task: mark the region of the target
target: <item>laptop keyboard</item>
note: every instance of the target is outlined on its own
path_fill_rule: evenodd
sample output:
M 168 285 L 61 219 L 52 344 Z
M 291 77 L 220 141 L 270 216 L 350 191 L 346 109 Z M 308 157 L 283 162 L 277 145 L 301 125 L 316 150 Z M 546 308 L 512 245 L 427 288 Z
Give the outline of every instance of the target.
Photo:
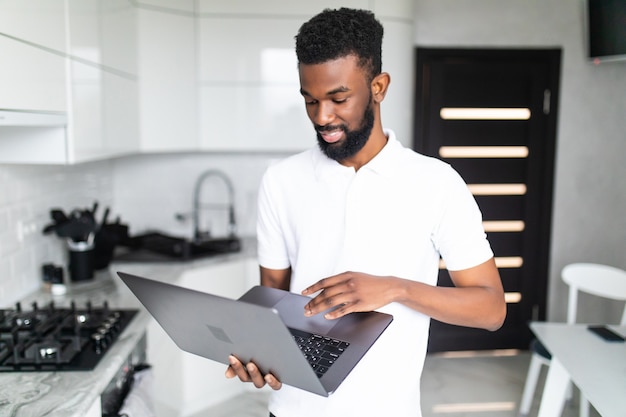
M 348 347 L 350 343 L 335 339 L 294 329 L 289 329 L 294 339 L 318 377 L 321 378 L 335 362 L 339 357 Z

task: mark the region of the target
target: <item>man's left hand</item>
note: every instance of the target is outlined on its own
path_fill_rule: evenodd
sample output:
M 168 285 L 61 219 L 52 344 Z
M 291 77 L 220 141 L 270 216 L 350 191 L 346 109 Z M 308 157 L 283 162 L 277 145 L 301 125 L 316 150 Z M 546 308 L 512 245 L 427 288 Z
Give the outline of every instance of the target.
M 304 290 L 302 295 L 310 295 L 322 291 L 305 306 L 305 316 L 311 316 L 335 308 L 323 316 L 328 319 L 336 319 L 349 313 L 356 312 L 372 311 L 390 303 L 393 299 L 392 294 L 393 287 L 392 282 L 393 278 L 377 276 L 356 272 L 345 272 L 321 280 Z

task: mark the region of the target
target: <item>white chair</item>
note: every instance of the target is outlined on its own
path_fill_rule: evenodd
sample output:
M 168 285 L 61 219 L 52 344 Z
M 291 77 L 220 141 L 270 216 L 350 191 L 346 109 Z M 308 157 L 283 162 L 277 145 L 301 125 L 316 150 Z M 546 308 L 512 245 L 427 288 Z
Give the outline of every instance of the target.
M 626 271 L 611 266 L 589 263 L 576 263 L 565 266 L 560 276 L 569 287 L 569 293 L 567 313 L 567 323 L 572 324 L 576 322 L 578 293 L 580 291 L 604 298 L 626 302 Z M 551 358 L 549 353 L 537 339 L 531 342 L 532 356 L 520 405 L 519 415 L 527 415 L 531 406 L 540 371 L 542 365 L 549 365 Z M 589 403 L 581 394 L 580 399 L 580 417 L 589 417 Z M 626 306 L 625 304 L 620 324 L 626 326 Z M 572 398 L 570 393 L 567 398 Z

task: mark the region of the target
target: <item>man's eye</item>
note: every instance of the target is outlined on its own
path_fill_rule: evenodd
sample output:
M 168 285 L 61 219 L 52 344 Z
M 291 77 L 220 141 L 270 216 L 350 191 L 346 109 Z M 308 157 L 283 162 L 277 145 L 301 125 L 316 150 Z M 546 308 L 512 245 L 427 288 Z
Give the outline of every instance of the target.
M 311 99 L 307 100 L 305 98 L 305 104 L 308 105 L 313 105 L 317 103 L 317 100 L 309 100 Z
M 348 100 L 346 98 L 342 98 L 340 99 L 334 99 L 333 102 L 339 104 L 344 103 Z

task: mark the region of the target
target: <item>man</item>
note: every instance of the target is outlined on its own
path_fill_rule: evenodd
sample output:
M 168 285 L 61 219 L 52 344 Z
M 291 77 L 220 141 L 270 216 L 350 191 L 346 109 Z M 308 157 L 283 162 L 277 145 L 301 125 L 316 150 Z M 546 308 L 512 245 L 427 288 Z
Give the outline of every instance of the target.
M 328 399 L 282 384 L 272 375 L 262 375 L 253 363 L 243 364 L 232 356 L 226 374 L 261 387 L 267 384 L 274 390 L 268 407 L 275 417 L 338 416 L 420 416 L 420 378 L 426 351 L 430 317 L 452 324 L 495 330 L 501 326 L 506 313 L 502 285 L 482 225 L 481 214 L 462 179 L 449 165 L 403 147 L 392 131 L 382 129 L 380 107 L 390 83 L 390 75 L 381 71 L 381 49 L 383 28 L 370 11 L 343 9 L 324 11 L 304 24 L 296 37 L 299 77 L 307 113 L 317 133 L 319 147 L 291 157 L 270 167 L 263 178 L 259 194 L 258 249 L 262 284 L 313 296 L 302 314 L 315 315 L 337 306 L 326 318 L 333 319 L 352 312 L 378 310 L 394 315 L 394 321 L 337 390 Z M 444 260 L 456 287 L 446 288 L 436 286 L 440 256 Z

